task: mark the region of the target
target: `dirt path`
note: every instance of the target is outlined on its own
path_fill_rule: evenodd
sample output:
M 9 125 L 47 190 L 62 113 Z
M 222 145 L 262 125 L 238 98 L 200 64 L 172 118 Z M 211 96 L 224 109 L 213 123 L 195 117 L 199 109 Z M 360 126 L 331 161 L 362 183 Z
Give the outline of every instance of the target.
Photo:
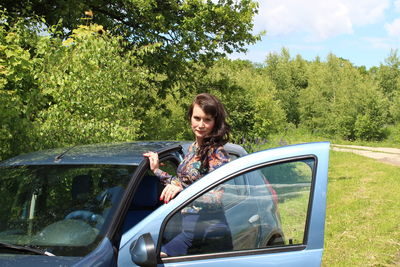
M 350 152 L 355 153 L 360 155 L 378 160 L 391 165 L 400 166 L 400 149 L 393 148 L 377 147 L 356 146 L 352 145 L 339 145 L 333 144 L 332 146 L 332 150 L 346 152 Z

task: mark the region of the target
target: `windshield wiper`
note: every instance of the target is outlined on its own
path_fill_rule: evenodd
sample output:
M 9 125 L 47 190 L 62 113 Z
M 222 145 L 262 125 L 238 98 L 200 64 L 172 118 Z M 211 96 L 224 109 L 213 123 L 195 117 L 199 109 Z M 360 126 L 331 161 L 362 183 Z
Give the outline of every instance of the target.
M 34 248 L 27 246 L 23 246 L 11 244 L 0 242 L 0 248 L 2 248 L 19 251 L 22 252 L 30 252 L 38 255 L 55 256 L 55 255 L 51 253 L 40 249 Z

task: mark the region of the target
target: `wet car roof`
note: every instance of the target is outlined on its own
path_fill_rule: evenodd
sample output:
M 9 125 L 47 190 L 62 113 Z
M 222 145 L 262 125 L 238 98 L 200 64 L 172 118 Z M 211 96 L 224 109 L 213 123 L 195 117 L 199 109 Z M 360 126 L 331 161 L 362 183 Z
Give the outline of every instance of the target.
M 165 141 L 147 141 L 145 142 L 109 143 L 105 144 L 81 145 L 73 147 L 61 148 L 45 150 L 24 154 L 11 158 L 0 163 L 0 166 L 36 165 L 51 165 L 58 164 L 62 165 L 83 164 L 102 164 L 125 165 L 138 165 L 143 158 L 143 153 L 149 151 L 158 151 L 164 148 L 176 145 L 181 145 L 185 147 L 191 142 Z

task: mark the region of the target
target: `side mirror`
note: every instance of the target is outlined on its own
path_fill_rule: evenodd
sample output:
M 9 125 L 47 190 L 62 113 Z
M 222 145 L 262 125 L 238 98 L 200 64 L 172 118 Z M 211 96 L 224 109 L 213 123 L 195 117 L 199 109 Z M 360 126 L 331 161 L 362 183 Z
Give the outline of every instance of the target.
M 157 265 L 157 259 L 155 245 L 150 233 L 147 233 L 142 235 L 135 241 L 137 242 L 133 242 L 130 248 L 130 252 L 132 261 L 136 264 L 140 266 L 147 267 L 153 267 Z

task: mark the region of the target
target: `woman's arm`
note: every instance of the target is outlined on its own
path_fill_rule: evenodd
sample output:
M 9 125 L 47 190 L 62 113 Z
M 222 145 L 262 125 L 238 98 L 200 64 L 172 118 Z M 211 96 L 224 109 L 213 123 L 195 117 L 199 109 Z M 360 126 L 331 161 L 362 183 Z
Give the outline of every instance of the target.
M 160 179 L 161 183 L 162 183 L 165 185 L 169 184 L 174 177 L 166 172 L 165 172 L 160 169 L 159 168 L 160 164 L 159 162 L 158 153 L 152 152 L 146 152 L 148 153 L 144 153 L 143 156 L 148 158 L 150 163 L 150 168 L 153 173 Z
M 167 186 L 163 189 L 163 190 L 160 196 L 160 200 L 165 202 L 163 203 L 167 203 L 176 196 L 179 192 L 183 190 L 183 188 L 179 180 L 175 177 L 159 169 L 159 161 L 158 154 L 154 152 L 150 152 L 142 154 L 146 157 L 149 158 L 150 164 L 150 168 L 153 172 L 160 180 L 160 182 Z

